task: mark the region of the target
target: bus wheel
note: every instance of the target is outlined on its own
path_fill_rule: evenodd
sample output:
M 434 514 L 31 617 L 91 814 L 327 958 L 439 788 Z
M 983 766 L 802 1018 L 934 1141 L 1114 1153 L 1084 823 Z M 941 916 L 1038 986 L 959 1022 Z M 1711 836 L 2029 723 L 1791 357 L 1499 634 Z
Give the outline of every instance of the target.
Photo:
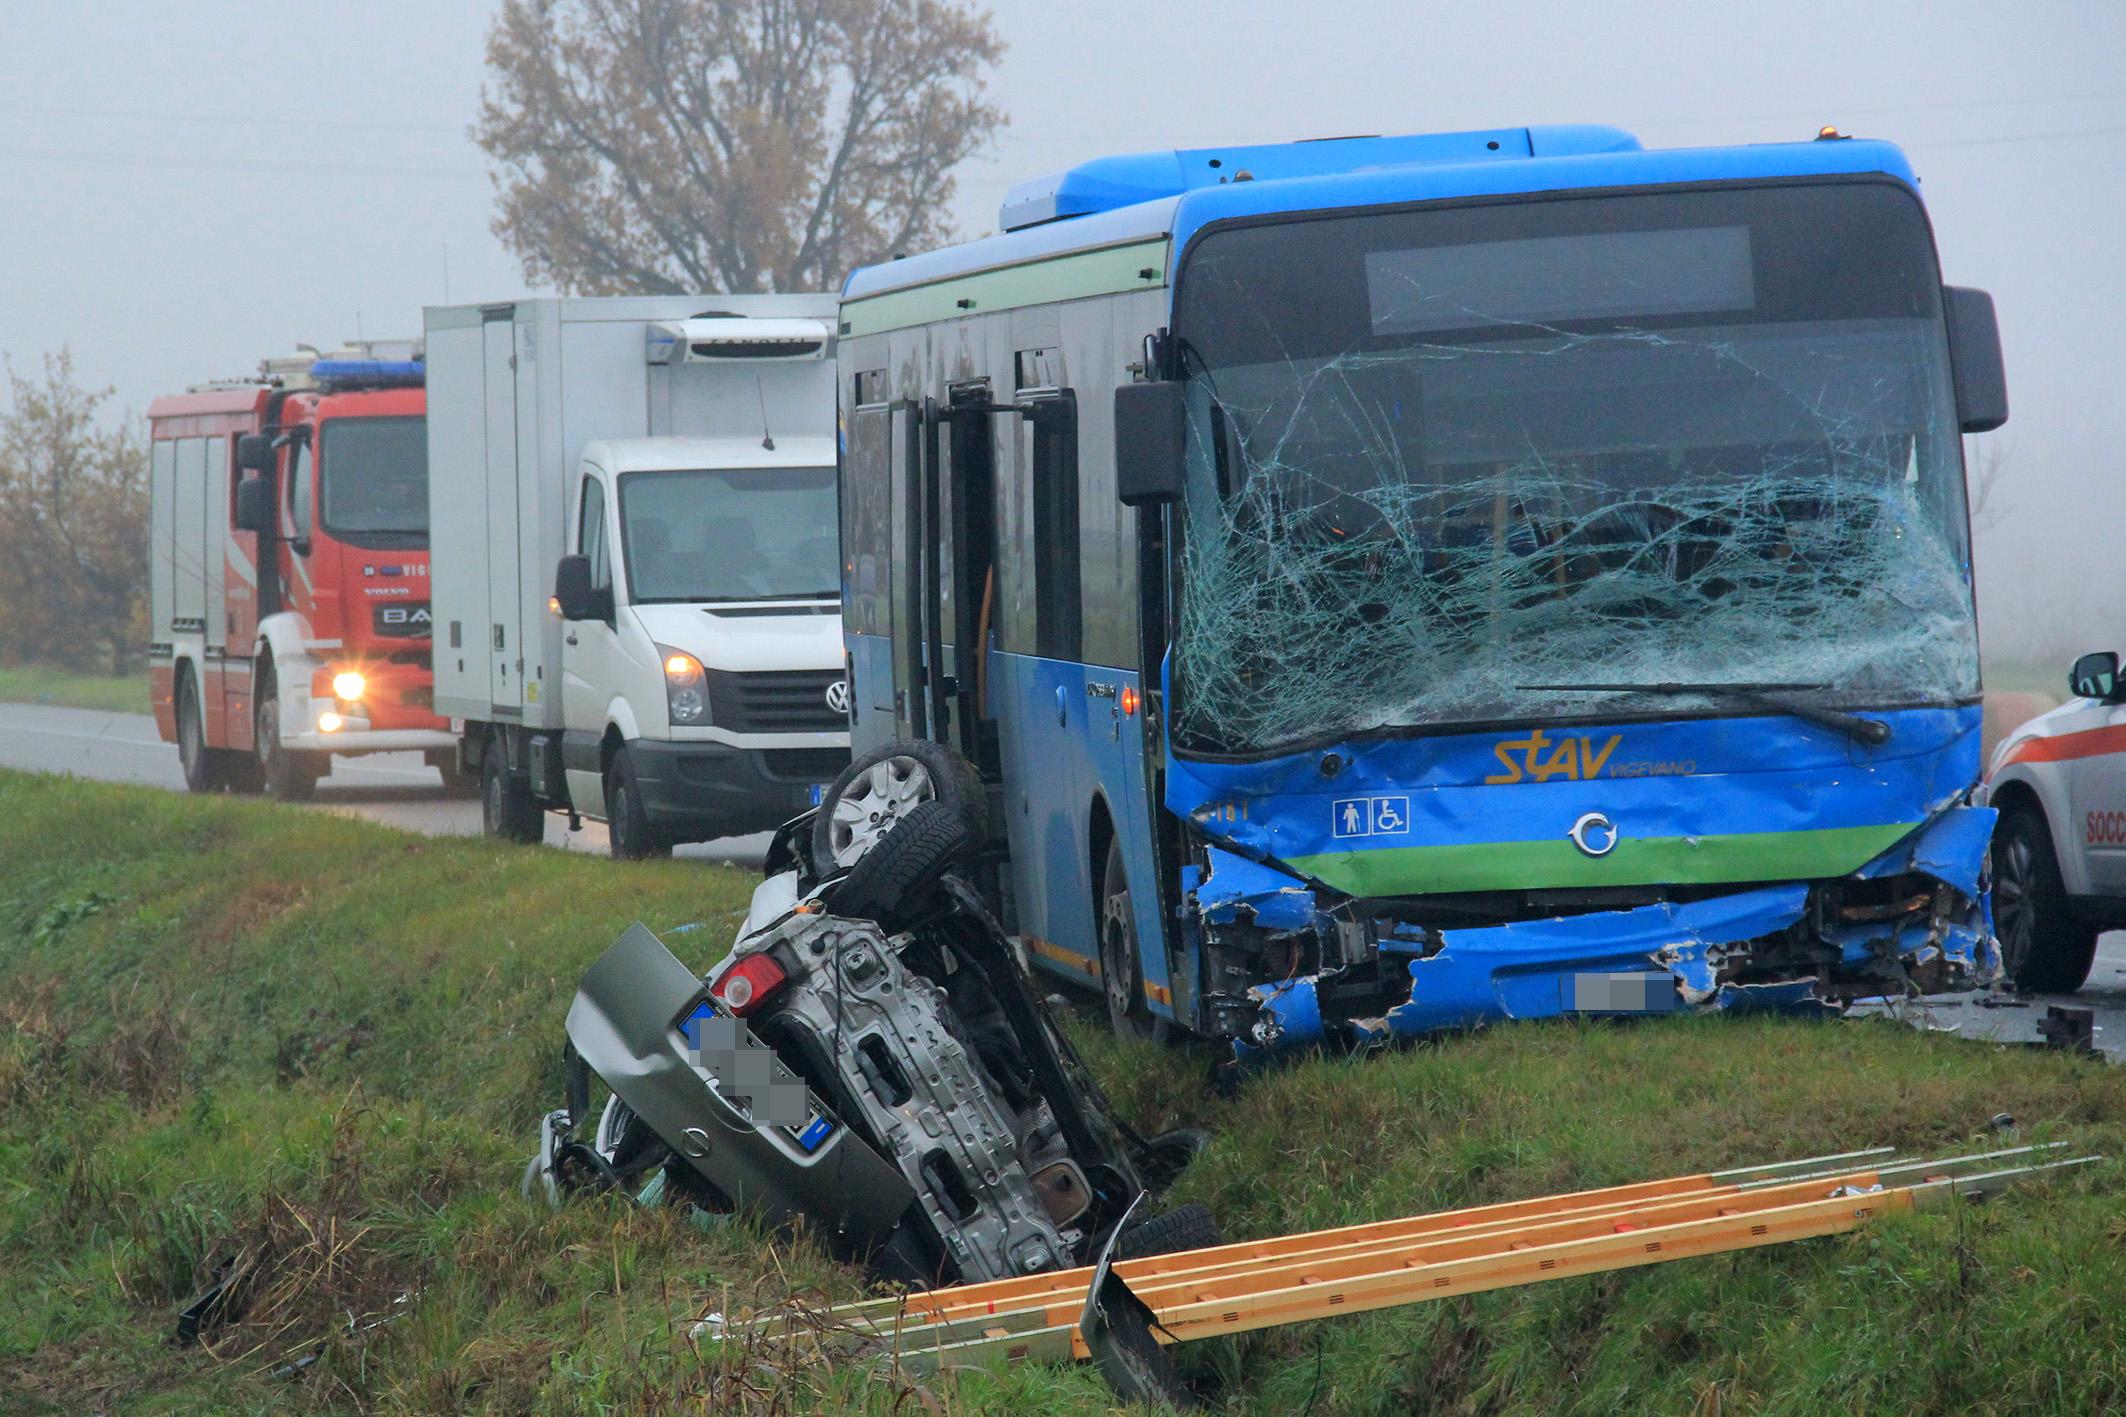
M 1169 1037 L 1171 1020 L 1151 1014 L 1145 996 L 1143 971 L 1132 900 L 1118 839 L 1110 842 L 1101 880 L 1102 901 L 1099 922 L 1100 975 L 1113 1029 L 1117 1036 L 1163 1042 Z
M 974 767 L 949 749 L 928 741 L 906 740 L 884 744 L 856 757 L 831 785 L 814 817 L 814 862 L 824 877 L 847 871 L 920 803 L 935 800 L 959 812 L 977 849 L 988 841 L 986 795 Z

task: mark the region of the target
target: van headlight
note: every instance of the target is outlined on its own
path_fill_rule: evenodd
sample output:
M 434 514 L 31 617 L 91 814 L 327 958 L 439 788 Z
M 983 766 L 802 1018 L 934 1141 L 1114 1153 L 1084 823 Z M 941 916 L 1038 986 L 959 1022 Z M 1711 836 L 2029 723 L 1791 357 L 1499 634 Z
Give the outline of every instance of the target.
M 676 726 L 699 726 L 708 722 L 707 689 L 705 673 L 699 661 L 690 654 L 660 645 L 658 649 L 662 662 L 670 722 Z

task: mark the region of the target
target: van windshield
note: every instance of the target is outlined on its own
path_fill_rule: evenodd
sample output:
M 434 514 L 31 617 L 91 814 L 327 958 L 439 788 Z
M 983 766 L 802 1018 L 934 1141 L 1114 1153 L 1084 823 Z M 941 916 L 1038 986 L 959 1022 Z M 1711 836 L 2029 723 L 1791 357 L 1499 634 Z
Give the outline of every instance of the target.
M 834 468 L 657 471 L 622 474 L 619 485 L 624 557 L 630 598 L 635 604 L 834 598 L 838 581 L 836 480 Z
M 1214 231 L 1194 243 L 1176 293 L 1190 398 L 1184 592 L 1173 665 L 1176 740 L 1201 751 L 1259 753 L 1356 733 L 1620 714 L 1673 717 L 1723 711 L 1715 698 L 1617 694 L 1595 685 L 1795 681 L 1824 703 L 1880 707 L 1955 702 L 1977 691 L 1977 655 L 1959 440 L 1932 244 L 1917 200 L 1891 183 L 1870 182 L 1556 199 L 1287 221 Z
M 328 418 L 322 425 L 321 519 L 326 532 L 357 545 L 398 548 L 424 547 L 427 543 L 428 519 L 427 445 L 424 416 Z

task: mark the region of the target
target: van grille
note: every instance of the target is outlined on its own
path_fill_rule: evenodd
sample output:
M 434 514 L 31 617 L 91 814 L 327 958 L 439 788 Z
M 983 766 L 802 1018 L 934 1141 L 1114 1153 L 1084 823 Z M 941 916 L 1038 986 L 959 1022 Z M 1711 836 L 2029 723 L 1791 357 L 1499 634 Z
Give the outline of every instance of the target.
M 846 714 L 828 706 L 828 689 L 843 679 L 839 670 L 739 672 L 707 670 L 711 720 L 719 728 L 741 733 L 843 732 L 848 728 Z
M 788 783 L 831 783 L 851 761 L 851 753 L 845 748 L 762 749 L 763 764 L 766 775 L 773 780 Z

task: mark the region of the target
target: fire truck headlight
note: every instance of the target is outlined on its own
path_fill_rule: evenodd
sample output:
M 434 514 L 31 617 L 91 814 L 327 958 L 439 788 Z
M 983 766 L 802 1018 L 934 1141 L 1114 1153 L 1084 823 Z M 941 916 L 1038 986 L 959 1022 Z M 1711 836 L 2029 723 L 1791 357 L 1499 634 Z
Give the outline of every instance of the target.
M 663 646 L 657 646 L 663 665 L 670 721 L 678 726 L 699 726 L 708 722 L 705 673 L 699 661 L 690 654 Z
M 333 691 L 336 697 L 342 700 L 351 702 L 361 700 L 366 690 L 365 676 L 357 671 L 348 670 L 337 673 L 332 680 Z
M 318 722 L 319 731 L 330 734 L 339 731 L 344 725 L 344 720 L 340 714 L 330 711 L 325 711 L 319 715 Z

